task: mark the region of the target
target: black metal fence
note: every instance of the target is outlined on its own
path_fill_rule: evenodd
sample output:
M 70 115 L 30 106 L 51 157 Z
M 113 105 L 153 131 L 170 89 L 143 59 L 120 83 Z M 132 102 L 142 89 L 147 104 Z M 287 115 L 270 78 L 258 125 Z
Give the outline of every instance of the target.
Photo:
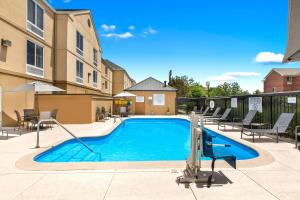
M 215 105 L 214 108 L 221 107 L 223 111 L 227 108 L 232 107 L 231 105 L 232 98 L 236 98 L 237 102 L 237 106 L 233 108 L 231 114 L 231 118 L 244 118 L 249 110 L 249 98 L 254 97 L 261 97 L 262 101 L 262 112 L 258 112 L 255 121 L 262 123 L 266 123 L 274 125 L 280 114 L 285 112 L 292 113 L 296 113 L 291 125 L 290 137 L 294 137 L 293 131 L 295 126 L 300 125 L 300 92 L 290 92 L 288 93 L 278 93 L 255 95 L 238 96 L 224 97 L 218 97 L 193 99 L 189 98 L 177 98 L 176 105 L 178 115 L 179 114 L 187 114 L 197 107 L 197 109 L 204 108 L 210 105 L 210 102 L 213 101 Z

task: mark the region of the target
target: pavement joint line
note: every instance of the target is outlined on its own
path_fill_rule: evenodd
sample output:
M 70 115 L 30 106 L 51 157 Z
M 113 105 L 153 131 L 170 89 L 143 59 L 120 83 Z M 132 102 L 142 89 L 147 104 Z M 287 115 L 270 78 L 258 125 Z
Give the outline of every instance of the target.
M 107 189 L 103 197 L 103 200 L 105 200 L 108 192 L 112 183 L 113 179 L 116 174 L 114 173 L 112 176 L 107 188 Z
M 268 193 L 274 197 L 275 198 L 279 200 L 281 199 L 279 198 L 274 194 L 266 188 L 253 179 L 248 175 L 241 170 L 237 170 L 239 171 L 251 180 L 257 185 L 263 189 Z
M 47 174 L 42 174 L 44 175 L 39 178 L 34 182 L 27 187 L 15 197 L 13 199 L 15 200 L 22 196 L 26 191 L 35 185 L 43 179 L 46 175 Z
M 193 195 L 195 199 L 196 200 L 197 200 L 196 194 L 194 192 L 191 186 L 189 186 L 189 188 Z

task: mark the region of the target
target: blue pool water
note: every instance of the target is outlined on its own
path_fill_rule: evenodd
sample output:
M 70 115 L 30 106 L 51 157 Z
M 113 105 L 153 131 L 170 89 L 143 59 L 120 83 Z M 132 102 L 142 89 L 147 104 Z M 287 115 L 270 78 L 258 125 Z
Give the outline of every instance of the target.
M 175 119 L 143 118 L 141 119 L 130 119 L 126 120 L 120 125 L 110 134 L 106 136 L 85 138 L 80 138 L 86 143 L 97 153 L 91 153 L 81 144 L 77 141 L 73 139 L 56 146 L 45 152 L 37 156 L 34 160 L 38 162 L 99 162 L 122 161 L 168 161 L 185 160 L 189 154 L 190 146 L 190 135 L 189 133 L 190 125 L 189 121 L 182 119 Z M 224 150 L 236 156 L 238 160 L 250 159 L 258 156 L 258 153 L 254 150 L 248 147 L 207 129 L 207 133 L 215 136 L 213 140 L 215 143 L 232 145 Z

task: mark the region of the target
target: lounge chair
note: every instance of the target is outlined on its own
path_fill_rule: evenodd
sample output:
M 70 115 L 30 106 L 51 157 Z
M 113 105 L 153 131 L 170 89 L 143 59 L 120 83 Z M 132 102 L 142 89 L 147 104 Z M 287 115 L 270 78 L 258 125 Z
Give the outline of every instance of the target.
M 206 118 L 216 118 L 220 117 L 219 113 L 221 110 L 220 106 L 219 108 L 218 106 L 213 113 L 211 114 L 213 115 L 208 115 L 202 117 Z
M 276 140 L 278 144 L 279 140 L 279 135 L 286 134 L 288 131 L 289 126 L 294 117 L 295 113 L 282 113 L 277 120 L 275 124 L 272 129 L 245 129 L 246 131 L 250 131 L 250 134 L 248 134 L 243 131 L 241 133 L 241 139 L 243 135 L 244 134 L 248 136 L 252 136 L 253 137 L 253 141 L 254 143 L 254 138 L 256 134 L 257 136 L 258 134 L 259 138 L 263 135 L 269 134 L 270 135 L 276 135 Z
M 221 120 L 218 124 L 218 130 L 220 130 L 220 127 L 224 127 L 224 131 L 226 129 L 226 125 L 230 125 L 234 130 L 234 127 L 241 127 L 243 132 L 243 128 L 249 126 L 250 126 L 254 119 L 257 113 L 257 110 L 250 110 L 242 121 L 237 121 L 242 119 L 237 118 L 233 118 L 232 122 L 227 121 L 225 122 L 223 121 L 222 123 Z
M 193 110 L 195 113 L 196 114 L 202 114 L 203 112 L 203 105 L 198 111 L 197 106 L 194 106 Z
M 222 115 L 222 116 L 214 118 L 204 118 L 204 122 L 206 123 L 208 122 L 212 122 L 212 123 L 216 122 L 221 123 L 219 122 L 224 122 L 228 121 L 229 115 L 231 111 L 231 108 L 227 108 Z
M 198 114 L 196 115 L 207 116 L 208 116 L 208 112 L 210 108 L 211 107 L 205 107 L 207 108 L 202 112 L 204 113 Z

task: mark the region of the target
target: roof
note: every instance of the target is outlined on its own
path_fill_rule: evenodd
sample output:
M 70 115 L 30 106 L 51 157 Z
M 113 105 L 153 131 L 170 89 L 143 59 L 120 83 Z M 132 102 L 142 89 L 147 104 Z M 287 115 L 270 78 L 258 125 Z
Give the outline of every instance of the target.
M 85 11 L 89 11 L 89 9 L 56 9 L 56 11 L 61 11 L 72 12 Z
M 122 67 L 114 63 L 107 59 L 102 59 L 103 63 L 112 70 L 115 71 L 124 71 L 127 75 L 129 79 L 133 82 L 135 82 L 135 80 L 131 78 L 126 70 Z
M 165 87 L 164 83 L 161 82 L 156 79 L 150 77 L 140 82 L 133 86 L 126 89 L 124 90 L 127 91 L 174 91 L 174 92 L 178 90 L 172 87 L 167 85 Z
M 300 68 L 273 68 L 267 75 L 265 78 L 265 79 L 274 71 L 281 75 L 282 76 L 300 76 Z

